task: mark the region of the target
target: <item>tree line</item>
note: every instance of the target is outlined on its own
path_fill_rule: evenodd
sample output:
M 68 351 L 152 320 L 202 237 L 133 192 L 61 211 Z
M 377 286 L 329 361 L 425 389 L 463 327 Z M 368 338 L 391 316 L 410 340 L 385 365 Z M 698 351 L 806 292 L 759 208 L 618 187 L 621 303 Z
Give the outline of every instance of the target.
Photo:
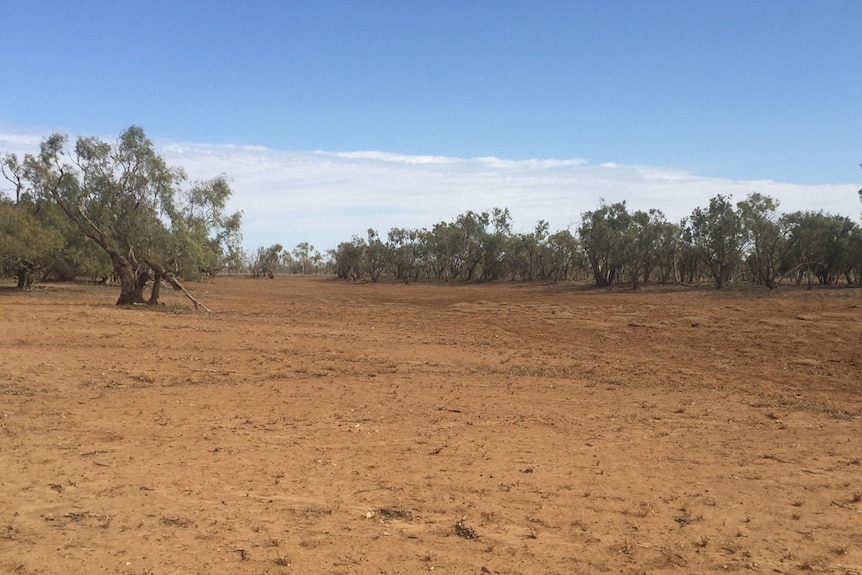
M 91 137 L 79 138 L 71 147 L 66 136 L 55 134 L 41 142 L 40 151 L 20 159 L 13 153 L 0 156 L 0 171 L 14 192 L 9 198 L 0 193 L 0 273 L 17 278 L 18 288 L 25 288 L 37 277 L 70 280 L 83 275 L 106 283 L 111 277 L 121 285 L 117 304 L 157 303 L 162 281 L 184 291 L 181 281 L 224 273 L 271 277 L 278 273 L 327 273 L 344 280 L 455 281 L 549 281 L 588 280 L 601 287 L 628 286 L 635 289 L 647 283 L 695 284 L 708 281 L 720 288 L 730 282 L 746 282 L 773 288 L 783 282 L 862 285 L 862 228 L 847 217 L 815 211 L 782 214 L 776 199 L 755 192 L 735 203 L 730 196 L 718 195 L 678 223 L 668 221 L 660 210 L 630 211 L 625 202 L 609 203 L 602 200 L 597 208 L 583 213 L 578 227 L 551 232 L 548 222 L 540 220 L 530 232 L 515 233 L 508 208 L 465 213 L 427 229 L 393 228 L 384 237 L 373 229 L 322 253 L 305 241 L 289 251 L 279 244 L 247 250 L 241 247 L 242 212 L 226 213 L 226 204 L 232 193 L 225 176 L 190 183 L 182 169 L 168 166 L 139 127 L 131 126 L 112 143 Z
M 542 281 L 590 280 L 598 287 L 628 286 L 635 289 L 647 283 L 696 284 L 709 281 L 719 288 L 731 282 L 745 282 L 773 289 L 786 280 L 794 283 L 862 285 L 862 228 L 847 217 L 814 211 L 780 214 L 777 199 L 754 192 L 735 204 L 730 196 L 716 195 L 707 206 L 699 207 L 679 223 L 669 222 L 660 210 L 629 211 L 625 201 L 607 204 L 603 199 L 597 209 L 584 212 L 574 234 L 569 229 L 551 233 L 547 222 L 541 220 L 530 233 L 513 233 L 509 210 L 497 208 L 481 213 L 469 211 L 448 222 L 439 222 L 430 229 L 392 229 L 384 240 L 373 228 L 364 236 L 340 243 L 330 254 L 331 271 L 344 280 L 391 278 L 407 282 L 421 279 L 471 281 L 511 280 Z

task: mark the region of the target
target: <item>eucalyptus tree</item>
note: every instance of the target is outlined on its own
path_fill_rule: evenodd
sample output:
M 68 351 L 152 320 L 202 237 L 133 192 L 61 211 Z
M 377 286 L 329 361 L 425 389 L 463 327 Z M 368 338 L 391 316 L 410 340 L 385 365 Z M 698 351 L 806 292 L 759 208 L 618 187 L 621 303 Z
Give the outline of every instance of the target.
M 426 246 L 423 240 L 427 235 L 428 231 L 404 228 L 392 228 L 388 234 L 386 245 L 389 252 L 389 258 L 390 272 L 395 278 L 407 283 L 412 279 L 416 282 L 419 278 L 422 268 L 425 263 L 425 256 L 427 252 Z
M 487 221 L 486 228 L 481 235 L 481 280 L 494 280 L 503 278 L 507 273 L 506 263 L 511 234 L 511 217 L 508 208 L 493 208 L 489 213 L 482 213 L 483 221 Z
M 365 270 L 368 274 L 369 278 L 372 282 L 377 282 L 387 267 L 390 260 L 388 247 L 384 244 L 376 230 L 369 228 L 367 232 L 367 241 L 364 247 L 364 262 Z
M 862 287 L 862 227 L 856 225 L 853 229 L 850 237 L 847 243 L 848 250 L 847 265 L 845 269 L 845 276 L 848 284 L 854 284 Z
M 237 242 L 241 215 L 224 216 L 225 203 L 230 194 L 230 189 L 223 177 L 194 185 L 190 190 L 182 190 L 187 177 L 182 169 L 169 167 L 140 127 L 132 126 L 121 133 L 115 142 L 109 143 L 94 137 L 78 138 L 72 150 L 66 150 L 67 136 L 55 133 L 41 143 L 39 155 L 26 155 L 22 164 L 13 167 L 21 170 L 28 193 L 54 202 L 85 237 L 96 244 L 109 257 L 113 273 L 120 281 L 120 295 L 116 304 L 124 305 L 144 302 L 143 291 L 151 272 L 155 275 L 149 303 L 157 303 L 162 278 L 185 292 L 174 273 L 210 265 L 220 256 L 225 243 Z
M 683 218 L 679 225 L 680 229 L 679 247 L 675 273 L 677 278 L 675 283 L 690 284 L 701 281 L 704 274 L 701 258 L 699 251 L 695 245 L 691 226 L 689 218 Z
M 688 247 L 683 239 L 683 227 L 679 224 L 664 220 L 657 222 L 657 239 L 654 254 L 654 262 L 657 273 L 657 280 L 661 283 L 678 283 L 681 269 L 685 267 L 681 263 L 685 257 L 685 252 Z
M 709 205 L 706 209 L 699 207 L 695 209 L 689 219 L 692 243 L 699 257 L 708 268 L 717 288 L 722 288 L 732 277 L 742 258 L 744 243 L 744 230 L 742 218 L 734 208 L 730 196 L 724 196 L 719 194 L 711 199 Z
M 487 212 L 479 213 L 469 211 L 459 215 L 452 222 L 438 222 L 426 236 L 428 264 L 436 280 L 473 280 L 481 268 L 484 258 L 484 244 L 487 233 L 486 228 L 490 222 L 490 216 Z
M 45 230 L 50 230 L 62 236 L 62 245 L 48 254 L 39 269 L 40 281 L 54 280 L 63 282 L 72 281 L 81 276 L 99 283 L 107 283 L 112 273 L 112 267 L 110 261 L 99 247 L 83 235 L 75 224 L 71 222 L 55 203 L 39 197 L 34 203 L 33 213 Z
M 50 227 L 45 227 L 31 211 L 32 203 L 25 200 L 13 201 L 0 195 L 0 270 L 4 275 L 14 275 L 17 279 L 17 289 L 29 288 L 34 278 L 33 274 L 40 267 L 47 267 L 53 259 L 53 255 L 63 246 L 63 238 L 59 231 Z
M 425 248 L 425 261 L 429 274 L 433 279 L 440 280 L 456 279 L 463 264 L 459 253 L 456 249 L 456 231 L 453 224 L 445 222 L 438 222 L 428 231 L 421 234 L 421 240 Z
M 317 253 L 314 245 L 307 242 L 301 242 L 295 246 L 291 253 L 294 259 L 293 260 L 299 265 L 299 273 L 304 274 L 310 273 L 314 264 L 314 258 Z
M 455 221 L 450 226 L 450 238 L 454 244 L 454 248 L 452 252 L 451 271 L 455 279 L 473 280 L 484 259 L 484 245 L 487 227 L 491 216 L 486 212 L 478 213 L 469 211 L 456 217 Z
M 747 199 L 737 204 L 742 223 L 747 255 L 746 262 L 751 270 L 756 284 L 765 286 L 770 289 L 775 289 L 780 282 L 782 275 L 788 271 L 785 257 L 792 244 L 789 239 L 789 229 L 788 220 L 780 215 L 778 211 L 779 201 L 756 192 L 748 195 Z
M 659 250 L 666 221 L 664 214 L 659 210 L 651 209 L 647 212 L 639 210 L 633 213 L 629 221 L 629 226 L 625 233 L 625 260 L 627 275 L 633 289 L 638 289 L 641 282 L 648 282 L 659 261 Z
M 241 250 L 241 212 L 226 213 L 226 207 L 232 192 L 224 176 L 194 183 L 189 187 L 178 189 L 175 194 L 175 204 L 173 212 L 170 216 L 171 231 L 164 256 L 174 272 L 186 279 L 196 279 L 202 275 L 213 276 L 224 268 L 235 264 Z
M 253 277 L 258 278 L 267 277 L 272 280 L 276 272 L 286 253 L 286 252 L 281 244 L 276 243 L 266 247 L 260 246 L 253 252 L 251 261 L 247 264 Z
M 27 179 L 24 168 L 15 153 L 5 153 L 0 160 L 0 174 L 9 182 L 14 185 L 15 191 L 14 204 L 19 204 L 22 199 L 22 194 L 26 193 L 27 185 Z
M 600 207 L 596 210 L 586 212 L 582 214 L 582 222 L 578 230 L 581 247 L 585 254 L 595 282 L 598 287 L 611 287 L 620 279 L 628 256 L 627 252 L 629 239 L 627 235 L 631 224 L 631 216 L 627 210 L 625 201 L 608 205 L 601 199 Z
M 339 279 L 350 280 L 359 280 L 366 272 L 365 260 L 367 244 L 366 240 L 355 235 L 351 242 L 342 242 L 338 244 L 337 248 L 330 250 L 330 255 L 334 273 Z
M 545 279 L 547 272 L 549 225 L 547 221 L 540 220 L 532 232 L 515 235 L 512 239 L 510 248 L 511 254 L 511 265 L 513 274 L 525 281 L 530 281 L 534 279 Z
M 847 217 L 819 212 L 806 211 L 786 215 L 792 245 L 788 253 L 788 265 L 804 270 L 810 287 L 813 276 L 822 285 L 832 285 L 842 276 L 849 277 L 856 260 L 852 253 L 853 247 L 856 242 L 855 237 L 859 232 L 858 226 Z M 797 277 L 797 284 L 801 282 L 803 277 L 801 273 Z
M 579 248 L 578 241 L 570 231 L 566 229 L 550 234 L 547 239 L 542 260 L 543 268 L 547 278 L 556 282 L 569 280 L 572 273 L 578 266 Z
M 86 239 L 53 201 L 33 194 L 29 184 L 28 166 L 14 154 L 6 154 L 0 161 L 0 172 L 6 181 L 14 185 L 14 200 L 5 200 L 5 225 L 16 224 L 4 232 L 6 249 L 17 246 L 14 253 L 0 253 L 3 260 L 4 273 L 12 273 L 18 277 L 19 287 L 31 284 L 37 271 L 43 280 L 49 277 L 63 281 L 71 280 L 81 274 L 96 278 L 106 278 L 110 273 L 110 266 L 98 249 Z

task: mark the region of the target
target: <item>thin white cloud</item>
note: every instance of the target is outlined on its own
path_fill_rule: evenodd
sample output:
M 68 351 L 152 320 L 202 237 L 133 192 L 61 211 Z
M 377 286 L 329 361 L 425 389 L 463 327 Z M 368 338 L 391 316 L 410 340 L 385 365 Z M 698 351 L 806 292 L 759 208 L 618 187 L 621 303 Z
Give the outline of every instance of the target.
M 352 152 L 338 152 L 334 154 L 336 157 L 349 159 L 368 160 L 378 160 L 386 162 L 399 163 L 414 165 L 421 164 L 445 164 L 458 163 L 464 161 L 458 158 L 442 156 L 412 155 L 408 155 L 377 151 L 354 151 Z
M 369 226 L 384 235 L 393 227 L 429 227 L 469 210 L 480 211 L 496 207 L 509 207 L 516 230 L 528 231 L 540 220 L 547 220 L 554 231 L 578 223 L 582 212 L 596 208 L 601 197 L 610 202 L 626 200 L 631 210 L 659 208 L 673 221 L 679 220 L 720 192 L 740 199 L 755 191 L 778 198 L 784 211 L 820 209 L 856 218 L 860 211 L 855 186 L 821 185 L 815 186 L 766 181 L 740 181 L 701 177 L 682 170 L 612 164 L 594 165 L 581 159 L 561 160 L 504 160 L 497 158 L 459 158 L 403 155 L 373 151 L 359 152 L 289 152 L 221 146 L 193 145 L 175 156 L 169 147 L 161 147 L 171 163 L 184 165 L 194 178 L 224 171 L 231 176 L 235 193 L 234 204 L 246 212 L 246 241 L 261 245 L 278 241 L 290 246 L 306 240 L 321 248 L 330 248 L 356 234 L 364 235 Z
M 215 145 L 165 141 L 155 143 L 170 165 L 183 166 L 191 179 L 206 179 L 223 173 L 229 177 L 234 194 L 229 208 L 243 210 L 245 244 L 250 247 L 280 243 L 290 248 L 306 240 L 322 251 L 374 228 L 384 237 L 391 227 L 429 228 L 439 221 L 447 221 L 468 210 L 481 211 L 495 207 L 510 208 L 515 231 L 530 231 L 540 219 L 548 221 L 552 232 L 578 224 L 582 212 L 596 208 L 601 197 L 610 202 L 626 200 L 630 210 L 658 208 L 676 222 L 717 194 L 731 195 L 738 200 L 755 191 L 779 199 L 782 211 L 821 210 L 858 219 L 862 206 L 858 202 L 857 185 L 802 185 L 770 181 L 743 181 L 703 177 L 678 169 L 612 163 L 594 164 L 582 159 L 543 159 L 509 160 L 491 157 L 461 158 L 438 156 L 418 156 L 376 151 L 334 152 L 320 151 L 298 152 L 273 150 L 257 146 Z M 0 151 L 36 152 L 40 137 L 0 134 Z
M 26 134 L 0 133 L 0 154 L 11 153 L 15 153 L 21 155 L 25 153 L 32 153 L 38 151 L 40 143 L 44 138 L 45 134 Z

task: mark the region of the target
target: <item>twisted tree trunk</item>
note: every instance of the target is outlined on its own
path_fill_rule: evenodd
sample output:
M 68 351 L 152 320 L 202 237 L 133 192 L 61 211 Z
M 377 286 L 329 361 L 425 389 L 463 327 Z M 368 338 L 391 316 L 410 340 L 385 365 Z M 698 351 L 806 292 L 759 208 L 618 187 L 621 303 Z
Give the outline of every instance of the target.
M 65 175 L 61 169 L 60 175 L 53 187 L 48 190 L 55 200 L 57 204 L 70 220 L 75 223 L 85 236 L 96 243 L 101 249 L 107 253 L 111 260 L 114 272 L 120 281 L 121 292 L 116 305 L 131 305 L 137 303 L 142 303 L 143 299 L 140 294 L 137 284 L 135 269 L 127 258 L 123 257 L 116 248 L 109 244 L 103 231 L 80 209 L 73 209 L 68 205 L 59 192 L 60 186 Z

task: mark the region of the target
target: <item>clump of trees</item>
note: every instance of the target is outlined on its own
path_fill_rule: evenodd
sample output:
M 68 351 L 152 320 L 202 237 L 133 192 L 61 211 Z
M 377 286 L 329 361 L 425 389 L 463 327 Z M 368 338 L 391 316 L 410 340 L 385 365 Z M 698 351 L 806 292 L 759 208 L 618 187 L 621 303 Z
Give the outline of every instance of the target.
M 267 277 L 271 279 L 278 273 L 285 274 L 314 274 L 325 273 L 327 267 L 323 256 L 314 246 L 307 242 L 300 242 L 292 251 L 288 251 L 279 243 L 273 244 L 267 247 L 258 247 L 251 251 L 243 254 L 243 267 L 255 278 Z
M 111 274 L 121 285 L 117 305 L 158 302 L 160 285 L 164 279 L 176 289 L 185 290 L 179 280 L 211 275 L 226 267 L 236 266 L 241 258 L 241 212 L 226 214 L 226 205 L 232 191 L 223 175 L 207 181 L 189 183 L 183 169 L 168 166 L 140 127 L 132 126 L 121 133 L 115 142 L 106 142 L 94 137 L 78 138 L 70 149 L 66 135 L 55 134 L 41 142 L 40 153 L 19 158 L 12 153 L 2 157 L 2 175 L 15 186 L 15 198 L 0 200 L 0 250 L 5 268 L 17 274 L 19 287 L 25 287 L 38 269 L 64 280 L 85 273 L 107 279 Z M 145 287 L 151 283 L 150 295 L 145 299 Z
M 457 217 L 454 221 L 436 223 L 431 230 L 397 228 L 391 229 L 385 240 L 373 229 L 369 229 L 366 238 L 356 236 L 350 241 L 340 243 L 330 254 L 331 268 L 337 277 L 346 280 L 392 278 L 406 282 L 427 279 L 447 281 L 487 281 L 503 279 L 546 280 L 560 281 L 573 279 L 580 270 L 578 243 L 567 229 L 550 235 L 547 222 L 540 221 L 531 233 L 512 233 L 509 209 L 496 208 L 481 213 L 469 211 Z
M 43 226 L 36 208 L 29 200 L 14 202 L 10 199 L 0 197 L 0 271 L 5 276 L 16 276 L 17 286 L 21 290 L 31 285 L 36 271 L 49 266 L 63 246 L 63 237 L 59 231 L 53 228 Z
M 530 233 L 512 233 L 509 209 L 496 208 L 480 213 L 469 211 L 448 222 L 436 223 L 430 230 L 393 228 L 384 240 L 375 229 L 369 229 L 366 236 L 343 242 L 329 252 L 331 270 L 338 278 L 349 280 L 392 278 L 406 282 L 423 279 L 468 281 L 515 280 L 560 281 L 589 278 L 598 287 L 627 286 L 636 289 L 647 283 L 695 284 L 708 281 L 720 288 L 731 282 L 746 282 L 774 289 L 784 280 L 832 285 L 843 281 L 850 285 L 862 285 L 862 229 L 847 217 L 812 211 L 780 214 L 777 199 L 754 192 L 737 203 L 730 196 L 717 195 L 704 207 L 698 207 L 679 223 L 669 222 L 660 210 L 629 211 L 625 201 L 611 204 L 601 201 L 598 208 L 583 213 L 575 236 L 567 229 L 550 234 L 547 222 L 540 221 Z

